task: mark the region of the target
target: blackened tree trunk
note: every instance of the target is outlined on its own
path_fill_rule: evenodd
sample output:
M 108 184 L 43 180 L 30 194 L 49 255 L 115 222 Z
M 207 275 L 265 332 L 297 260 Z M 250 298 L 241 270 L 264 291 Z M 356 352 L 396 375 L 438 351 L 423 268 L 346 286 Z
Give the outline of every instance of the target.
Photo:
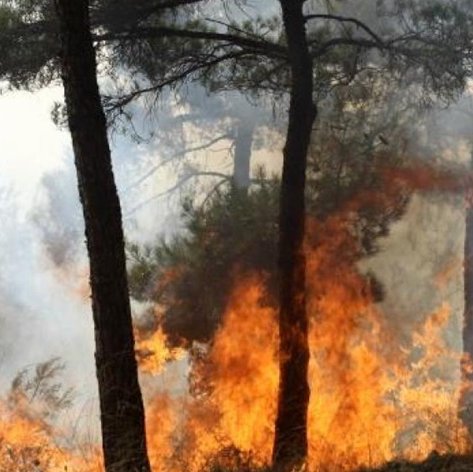
M 304 0 L 280 0 L 291 65 L 292 78 L 288 129 L 283 155 L 283 171 L 281 187 L 279 234 L 280 313 L 279 311 L 280 350 L 279 354 L 280 372 L 278 404 L 273 452 L 273 468 L 278 471 L 290 471 L 304 463 L 307 456 L 307 415 L 310 392 L 308 382 L 309 349 L 308 342 L 308 321 L 306 308 L 304 239 L 305 229 L 305 179 L 307 156 L 313 123 L 316 117 L 316 109 L 312 97 L 313 88 L 312 63 L 308 48 L 303 11 Z
M 464 304 L 463 337 L 463 348 L 462 383 L 463 389 L 459 406 L 460 416 L 464 424 L 472 435 L 473 433 L 473 372 L 472 368 L 473 356 L 473 188 L 467 192 L 466 199 L 466 205 L 464 255 Z M 473 151 L 471 165 L 473 169 Z
M 96 60 L 90 32 L 88 0 L 56 0 L 62 46 L 62 71 L 69 125 L 72 138 L 79 189 L 85 222 L 87 245 L 90 263 L 90 279 L 96 348 L 96 363 L 99 391 L 104 459 L 106 472 L 149 472 L 150 468 L 147 454 L 143 403 L 137 374 L 131 313 L 126 275 L 124 244 L 120 206 L 114 180 L 105 119 L 99 95 L 96 72 Z
M 251 171 L 250 167 L 251 163 L 251 155 L 255 123 L 250 118 L 244 119 L 238 119 L 238 122 L 234 141 L 235 145 L 234 160 L 233 182 L 236 187 L 240 189 L 246 190 L 249 188 L 251 181 Z

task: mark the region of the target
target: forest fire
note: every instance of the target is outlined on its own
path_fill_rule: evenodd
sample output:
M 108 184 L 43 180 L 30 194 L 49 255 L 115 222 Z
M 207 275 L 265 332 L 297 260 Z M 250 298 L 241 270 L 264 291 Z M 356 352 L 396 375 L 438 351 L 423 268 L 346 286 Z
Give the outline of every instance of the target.
M 139 330 L 136 330 L 137 346 L 137 353 L 140 366 L 142 372 L 157 375 L 165 368 L 166 362 L 180 358 L 184 356 L 184 350 L 179 348 L 169 349 L 166 344 L 166 336 L 162 329 L 158 329 L 150 334 L 143 333 Z
M 101 460 L 96 446 L 84 450 L 76 445 L 67 447 L 59 445 L 65 440 L 60 431 L 56 431 L 41 419 L 32 417 L 31 412 L 22 412 L 18 408 L 12 409 L 11 405 L 4 404 L 0 406 L 0 417 L 2 424 L 2 429 L 0 435 L 0 470 L 12 472 L 62 472 L 68 470 L 78 472 L 98 472 L 102 470 Z
M 470 439 L 457 413 L 461 390 L 459 376 L 461 354 L 450 349 L 442 338 L 452 312 L 446 302 L 416 326 L 407 344 L 393 333 L 379 299 L 379 283 L 370 275 L 364 275 L 357 264 L 364 252 L 362 232 L 354 231 L 364 210 L 379 211 L 402 205 L 407 194 L 417 189 L 426 190 L 425 178 L 416 179 L 406 170 L 385 184 L 382 192 L 367 189 L 359 192 L 323 221 L 308 220 L 306 238 L 308 311 L 310 318 L 310 352 L 309 471 L 352 471 L 364 467 L 376 467 L 394 459 L 423 460 L 432 453 L 466 453 Z M 209 346 L 171 349 L 161 328 L 150 333 L 137 330 L 137 347 L 147 406 L 147 431 L 150 458 L 154 472 L 206 471 L 218 466 L 240 471 L 270 464 L 278 386 L 278 342 L 277 309 L 269 293 L 267 276 L 263 274 L 241 274 L 234 278 L 234 287 L 219 328 Z M 96 455 L 86 457 L 73 447 L 61 447 L 61 433 L 17 403 L 13 405 L 2 404 L 1 470 L 19 472 L 35 470 L 53 472 L 61 470 L 88 472 L 102 470 Z M 192 369 L 188 379 L 175 378 L 176 389 L 169 380 L 157 389 L 155 381 L 177 362 L 185 363 Z M 437 278 L 444 280 L 452 270 L 448 267 Z
M 448 307 L 441 307 L 413 337 L 413 350 L 419 350 L 418 359 L 409 361 L 414 352 L 384 352 L 396 348 L 387 344 L 389 335 L 382 333 L 380 314 L 352 293 L 340 298 L 340 291 L 334 290 L 336 301 L 325 298 L 320 304 L 332 314 L 337 311 L 341 317 L 324 322 L 320 312 L 312 321 L 311 337 L 312 361 L 310 380 L 312 394 L 310 406 L 310 464 L 316 470 L 352 470 L 365 465 L 379 465 L 398 456 L 420 461 L 434 450 L 441 452 L 464 452 L 467 445 L 467 436 L 455 413 L 459 392 L 447 379 L 435 378 L 434 371 L 445 363 L 458 361 L 458 354 L 447 352 L 441 340 L 442 330 L 450 314 Z M 195 400 L 164 398 L 154 400 L 150 416 L 149 442 L 156 470 L 169 470 L 175 451 L 168 446 L 177 438 L 181 438 L 180 454 L 191 451 L 185 459 L 190 470 L 201 470 L 207 461 L 233 447 L 248 455 L 256 466 L 270 461 L 277 388 L 276 333 L 275 312 L 264 305 L 264 285 L 253 278 L 241 283 L 228 309 L 224 325 L 218 333 L 211 354 L 211 390 L 207 397 Z M 184 458 L 180 455 L 171 470 L 178 470 Z M 359 319 L 361 314 L 369 316 L 369 322 Z M 179 421 L 174 417 L 180 412 L 184 417 Z
M 364 191 L 323 222 L 309 221 L 307 238 L 308 308 L 310 318 L 310 341 L 309 470 L 350 471 L 365 466 L 378 466 L 397 458 L 419 461 L 426 458 L 434 451 L 441 453 L 465 453 L 469 446 L 469 436 L 457 414 L 460 393 L 459 368 L 461 353 L 452 350 L 442 338 L 452 312 L 446 302 L 416 326 L 409 343 L 401 342 L 387 322 L 388 315 L 377 302 L 379 288 L 371 276 L 362 275 L 357 265 L 362 249 L 359 238 L 353 230 L 353 222 L 368 202 L 379 208 L 387 208 L 413 189 L 411 184 L 417 180 L 410 178 L 392 179 L 391 192 L 385 190 L 382 194 Z M 155 471 L 204 470 L 209 463 L 230 464 L 234 470 L 242 470 L 245 465 L 262 466 L 270 462 L 278 386 L 277 338 L 277 312 L 268 295 L 265 276 L 247 274 L 238 277 L 220 327 L 202 362 L 196 361 L 191 376 L 200 389 L 197 395 L 162 395 L 150 400 L 148 419 L 149 444 Z M 425 190 L 425 178 L 420 178 L 421 188 Z
M 310 344 L 312 353 L 310 374 L 311 398 L 309 412 L 310 470 L 354 470 L 362 466 L 375 466 L 398 457 L 421 460 L 433 452 L 464 452 L 468 444 L 467 434 L 456 415 L 459 391 L 451 381 L 434 372 L 447 363 L 458 363 L 458 353 L 448 352 L 442 340 L 442 331 L 450 315 L 448 306 L 440 307 L 413 336 L 412 350 L 402 350 L 384 329 L 383 315 L 369 300 L 364 283 L 355 270 L 344 272 L 347 278 L 323 281 L 326 296 L 316 297 L 320 254 L 311 253 L 309 259 L 311 293 L 315 295 L 310 300 L 311 326 Z M 270 461 L 278 379 L 276 310 L 266 305 L 264 280 L 254 276 L 245 278 L 237 286 L 227 308 L 223 325 L 217 334 L 202 374 L 210 384 L 208 392 L 197 398 L 162 393 L 151 398 L 147 409 L 150 455 L 155 472 L 190 470 L 198 471 L 214 461 L 222 464 L 226 461 L 236 470 L 244 463 L 260 466 Z M 54 444 L 53 433 L 42 424 L 8 411 L 2 407 L 2 470 L 18 471 L 45 470 L 53 472 L 63 470 L 90 472 L 101 469 L 73 453 L 68 453 Z
M 0 388 L 0 472 L 380 472 L 384 471 L 447 472 L 435 459 L 449 460 L 448 472 L 458 472 L 455 462 L 473 471 L 473 2 L 436 0 L 363 2 L 287 0 L 269 2 L 178 0 L 0 0 L 0 82 L 6 96 L 28 90 L 27 106 L 0 107 L 3 125 L 19 116 L 20 126 L 1 147 L 6 164 L 0 183 L 0 194 L 7 203 L 0 210 L 6 228 L 0 282 L 7 373 L 12 381 Z M 40 117 L 54 122 L 57 149 L 35 119 L 27 127 L 30 101 L 44 87 L 50 109 Z M 16 144 L 29 144 L 25 159 Z M 127 138 L 111 139 L 116 132 Z

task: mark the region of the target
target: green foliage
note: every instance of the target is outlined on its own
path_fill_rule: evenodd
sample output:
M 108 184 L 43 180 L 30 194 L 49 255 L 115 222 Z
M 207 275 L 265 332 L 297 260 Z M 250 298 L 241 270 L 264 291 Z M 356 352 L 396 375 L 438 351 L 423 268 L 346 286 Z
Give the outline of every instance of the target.
M 7 82 L 10 87 L 25 87 L 40 86 L 50 83 L 57 75 L 54 57 L 57 51 L 57 45 L 54 39 L 54 32 L 49 24 L 45 19 L 45 14 L 51 15 L 51 3 L 47 1 L 31 1 L 18 2 L 6 1 L 0 2 L 0 77 Z
M 133 262 L 129 274 L 131 294 L 137 298 L 153 299 L 163 310 L 163 326 L 176 343 L 182 339 L 204 341 L 210 339 L 218 323 L 235 278 L 248 271 L 256 271 L 275 274 L 278 197 L 278 183 L 274 180 L 266 181 L 262 175 L 254 189 L 248 192 L 232 187 L 218 191 L 202 206 L 195 206 L 190 198 L 184 202 L 182 218 L 186 231 L 169 242 L 161 241 L 154 247 L 141 249 L 135 245 L 129 248 Z
M 354 229 L 359 235 L 361 248 L 367 255 L 377 251 L 379 238 L 387 235 L 391 223 L 401 217 L 410 195 L 407 189 L 381 209 L 377 201 L 389 190 L 383 188 L 386 184 L 381 175 L 382 169 L 396 168 L 405 165 L 408 160 L 407 156 L 417 141 L 423 113 L 417 106 L 416 97 L 408 91 L 395 88 L 388 74 L 373 77 L 369 74 L 360 74 L 350 86 L 337 89 L 325 100 L 319 118 L 309 157 L 307 192 L 308 213 L 321 221 L 336 212 L 362 192 L 372 192 L 372 206 L 368 201 L 359 209 Z M 415 120 L 419 126 L 411 126 Z
M 263 180 L 248 193 L 231 187 L 214 195 L 205 207 L 195 207 L 190 199 L 183 204 L 184 235 L 177 235 L 168 242 L 161 240 L 153 247 L 130 246 L 131 264 L 129 274 L 131 292 L 134 297 L 143 300 L 152 300 L 160 310 L 162 318 L 158 321 L 166 332 L 172 344 L 180 344 L 193 341 L 208 342 L 218 327 L 226 304 L 237 279 L 246 273 L 264 273 L 268 284 L 268 303 L 275 303 L 277 284 L 276 262 L 277 258 L 279 184 L 276 180 L 267 182 Z M 357 218 L 353 219 L 353 233 L 360 243 L 356 258 L 378 251 L 377 240 L 388 233 L 389 225 L 403 214 L 408 196 L 402 193 L 391 207 L 373 206 L 368 202 L 359 209 Z M 333 186 L 333 181 L 325 175 L 326 183 L 319 191 L 308 194 L 308 210 L 313 217 L 322 220 L 337 209 L 336 202 L 341 206 L 358 192 L 364 180 L 359 175 L 356 183 L 340 192 L 340 188 Z M 382 297 L 383 289 L 371 275 L 367 275 L 375 299 Z M 371 183 L 365 182 L 375 188 L 379 183 L 375 179 L 376 169 L 365 171 L 371 174 Z M 360 170 L 355 167 L 351 167 L 352 174 Z M 311 244 L 317 244 L 317 240 L 311 240 Z M 340 199 L 336 199 L 335 194 L 340 194 Z
M 10 27 L 13 27 L 21 22 L 18 13 L 3 5 L 0 5 L 0 27 L 2 31 Z

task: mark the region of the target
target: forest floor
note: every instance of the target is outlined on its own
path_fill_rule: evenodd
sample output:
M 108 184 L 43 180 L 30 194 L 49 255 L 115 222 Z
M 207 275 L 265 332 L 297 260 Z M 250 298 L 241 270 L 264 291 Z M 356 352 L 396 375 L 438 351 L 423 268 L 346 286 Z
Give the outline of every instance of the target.
M 473 472 L 473 456 L 445 455 L 432 454 L 426 461 L 419 463 L 397 462 L 388 463 L 381 468 L 375 469 L 364 469 L 359 472 L 468 472 Z

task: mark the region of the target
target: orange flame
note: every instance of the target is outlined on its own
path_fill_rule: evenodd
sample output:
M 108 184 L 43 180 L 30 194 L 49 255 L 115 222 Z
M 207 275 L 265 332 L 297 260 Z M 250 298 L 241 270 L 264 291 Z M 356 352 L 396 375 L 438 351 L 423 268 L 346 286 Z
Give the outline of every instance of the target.
M 41 419 L 28 416 L 27 412 L 13 410 L 5 403 L 0 403 L 0 470 L 11 472 L 33 472 L 37 471 L 60 472 L 67 470 L 77 472 L 98 472 L 102 470 L 99 452 L 96 447 L 83 452 L 78 446 L 74 451 L 60 446 L 58 438 L 62 436 L 61 431 L 55 431 Z
M 449 191 L 464 188 L 454 178 L 426 170 L 420 173 L 415 169 L 385 176 L 388 183 L 379 193 L 369 190 L 362 191 L 323 222 L 309 221 L 307 233 L 307 306 L 310 319 L 310 378 L 311 396 L 309 411 L 309 470 L 346 471 L 365 466 L 376 466 L 399 457 L 420 461 L 433 452 L 464 452 L 468 446 L 469 438 L 457 415 L 457 407 L 460 391 L 458 378 L 445 372 L 458 372 L 460 356 L 449 348 L 442 337 L 451 314 L 448 305 L 442 306 L 412 333 L 411 345 L 399 345 L 400 341 L 388 326 L 387 317 L 374 301 L 372 281 L 360 273 L 356 265 L 362 254 L 359 238 L 353 229 L 359 210 L 368 206 L 375 209 L 391 209 L 413 189 L 429 190 L 434 187 Z M 155 458 L 160 456 L 160 450 L 168 451 L 166 463 L 155 470 L 188 470 L 196 472 L 215 458 L 226 459 L 237 449 L 239 461 L 248 458 L 255 466 L 270 462 L 278 386 L 277 339 L 277 310 L 268 303 L 264 277 L 253 274 L 239 279 L 228 304 L 223 320 L 202 366 L 193 370 L 197 380 L 209 386 L 201 396 L 172 398 L 166 407 L 180 413 L 173 416 L 172 426 L 164 419 L 164 432 L 174 445 L 170 450 L 162 445 L 163 434 L 153 431 L 149 436 L 149 444 Z

